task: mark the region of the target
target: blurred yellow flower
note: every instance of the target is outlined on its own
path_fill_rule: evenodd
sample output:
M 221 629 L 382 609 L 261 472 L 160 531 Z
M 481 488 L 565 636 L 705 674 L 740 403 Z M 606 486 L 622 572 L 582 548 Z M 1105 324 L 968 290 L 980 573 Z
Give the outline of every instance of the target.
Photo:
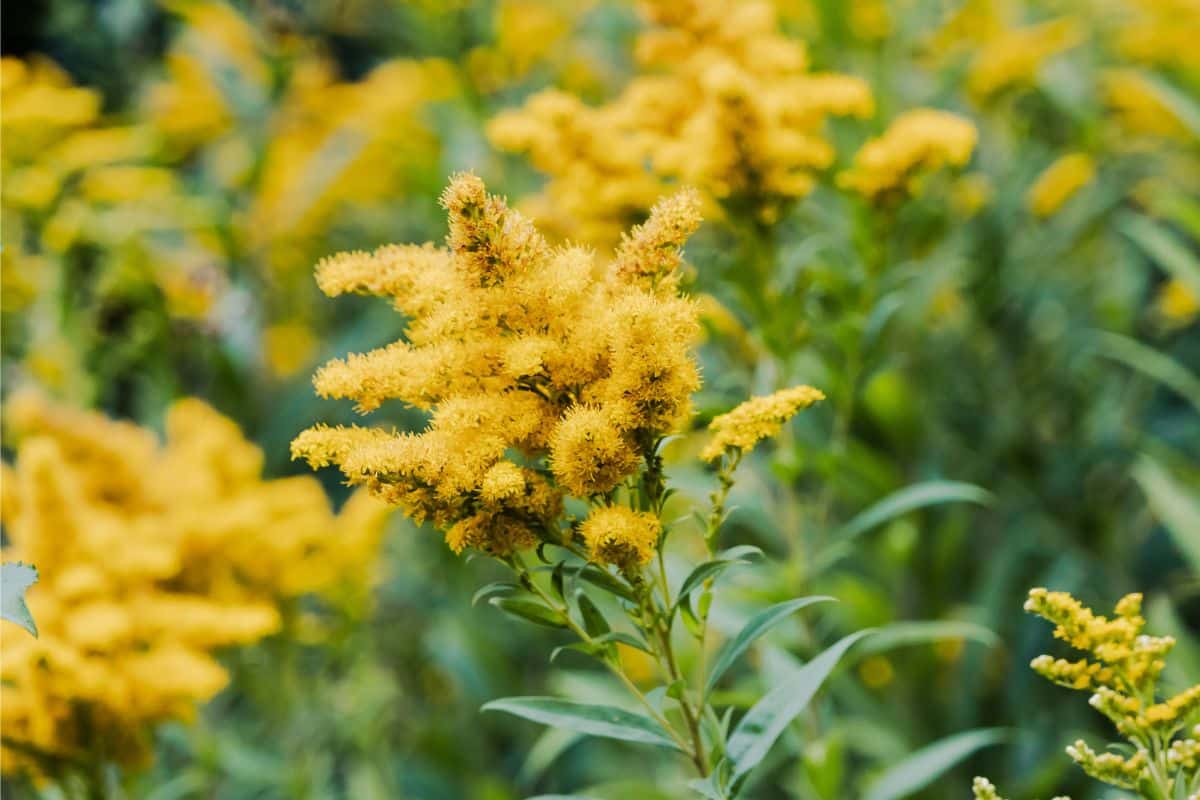
M 605 106 L 589 107 L 574 96 L 555 90 L 538 93 L 522 109 L 501 113 L 488 125 L 488 137 L 501 149 L 528 153 L 535 167 L 551 176 L 542 198 L 527 207 L 537 218 L 565 236 L 606 246 L 674 180 L 694 186 L 729 208 L 744 208 L 761 219 L 772 220 L 783 205 L 812 191 L 816 173 L 833 163 L 833 148 L 823 135 L 823 123 L 830 116 L 869 116 L 875 107 L 866 82 L 846 75 L 809 72 L 805 47 L 780 33 L 772 4 L 763 1 L 691 0 L 684 2 L 646 2 L 640 7 L 651 26 L 637 40 L 635 55 L 647 72 L 635 78 L 615 100 Z
M 871 139 L 856 153 L 851 168 L 838 175 L 838 186 L 860 193 L 868 199 L 877 200 L 895 191 L 906 192 L 911 190 L 913 177 L 945 166 L 962 167 L 971 159 L 977 140 L 977 130 L 969 120 L 949 112 L 923 108 L 909 111 L 898 116 L 881 136 Z
M 1060 157 L 1042 172 L 1028 191 L 1027 203 L 1031 211 L 1039 217 L 1047 217 L 1053 215 L 1071 198 L 1094 180 L 1096 172 L 1095 164 L 1091 157 L 1082 153 L 1070 153 Z
M 1083 37 L 1080 25 L 1072 18 L 1065 17 L 1042 23 L 1006 31 L 988 41 L 973 59 L 967 77 L 967 88 L 975 98 L 985 100 L 1005 89 L 1033 83 L 1043 64 L 1053 57 L 1079 44 Z
M 1160 288 L 1155 303 L 1158 313 L 1173 327 L 1183 327 L 1190 324 L 1200 313 L 1200 297 L 1186 284 L 1176 279 L 1171 279 Z

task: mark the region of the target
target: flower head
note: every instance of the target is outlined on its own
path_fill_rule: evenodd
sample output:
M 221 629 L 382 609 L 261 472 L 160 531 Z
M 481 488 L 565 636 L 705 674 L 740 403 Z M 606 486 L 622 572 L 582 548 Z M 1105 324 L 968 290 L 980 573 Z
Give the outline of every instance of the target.
M 580 527 L 580 532 L 593 559 L 599 562 L 626 568 L 646 564 L 653 558 L 661 531 L 660 521 L 653 514 L 635 511 L 624 506 L 600 507 L 593 511 Z

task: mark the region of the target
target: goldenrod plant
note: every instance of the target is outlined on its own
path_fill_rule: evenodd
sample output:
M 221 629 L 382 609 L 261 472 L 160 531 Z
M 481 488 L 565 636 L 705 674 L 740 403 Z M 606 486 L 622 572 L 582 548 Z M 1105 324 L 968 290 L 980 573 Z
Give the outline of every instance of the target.
M 713 670 L 684 671 L 678 656 L 680 629 L 703 652 L 714 579 L 724 570 L 755 557 L 757 547 L 718 548 L 723 501 L 739 459 L 760 440 L 778 433 L 783 423 L 824 396 L 806 385 L 752 400 L 713 421 L 703 458 L 722 464 L 704 539 L 709 557 L 679 583 L 670 583 L 664 551 L 669 537 L 687 534 L 666 515 L 671 490 L 663 459 L 664 440 L 684 424 L 700 380 L 692 349 L 698 326 L 696 306 L 680 290 L 682 247 L 700 223 L 700 198 L 688 190 L 656 203 L 647 221 L 624 236 L 613 258 L 602 267 L 586 249 L 550 245 L 532 224 L 471 174 L 458 174 L 441 197 L 450 228 L 446 248 L 411 245 L 335 255 L 318 265 L 317 281 L 330 296 L 354 291 L 384 296 L 409 318 L 403 341 L 327 364 L 315 376 L 319 393 L 355 401 L 364 413 L 394 399 L 430 411 L 429 425 L 417 435 L 377 428 L 315 425 L 292 442 L 293 455 L 317 467 L 336 465 L 348 480 L 442 530 L 451 550 L 485 553 L 510 567 L 515 580 L 487 585 L 477 595 L 513 617 L 575 634 L 574 648 L 602 661 L 640 706 L 639 712 L 551 697 L 509 697 L 483 706 L 575 731 L 676 750 L 690 759 L 697 776 L 692 787 L 709 797 L 731 797 L 861 633 L 844 637 L 748 710 L 734 726 L 714 708 L 710 690 L 743 651 L 785 614 L 827 597 L 787 601 L 756 616 L 719 656 Z M 664 684 L 648 694 L 629 675 L 618 646 L 648 653 Z
M 1192 800 L 1200 795 L 1200 683 L 1165 697 L 1159 680 L 1168 655 L 1177 642 L 1173 637 L 1145 635 L 1141 593 L 1128 594 L 1119 600 L 1111 618 L 1096 614 L 1067 592 L 1031 589 L 1024 609 L 1054 624 L 1054 636 L 1085 656 L 1077 659 L 1040 655 L 1031 662 L 1031 669 L 1059 686 L 1091 693 L 1089 704 L 1108 719 L 1125 741 L 1098 752 L 1081 738 L 1066 748 L 1066 752 L 1090 777 L 1150 800 Z M 976 777 L 973 789 L 977 800 L 1002 800 L 988 779 Z
M 198 400 L 182 400 L 170 410 L 165 443 L 137 425 L 51 403 L 30 391 L 10 399 L 4 413 L 16 461 L 3 467 L 4 559 L 37 564 L 40 581 L 27 597 L 38 637 L 6 637 L 0 660 L 4 773 L 28 772 L 67 791 L 86 790 L 88 797 L 109 797 L 110 768 L 143 769 L 151 759 L 154 728 L 166 721 L 193 718 L 197 704 L 213 697 L 229 681 L 216 650 L 255 642 L 287 625 L 292 599 L 311 592 L 337 597 L 345 584 L 366 585 L 389 509 L 364 495 L 356 496 L 335 516 L 318 482 L 308 477 L 262 480 L 262 452 L 242 437 L 235 424 Z M 6 566 L 4 592 L 21 588 Z

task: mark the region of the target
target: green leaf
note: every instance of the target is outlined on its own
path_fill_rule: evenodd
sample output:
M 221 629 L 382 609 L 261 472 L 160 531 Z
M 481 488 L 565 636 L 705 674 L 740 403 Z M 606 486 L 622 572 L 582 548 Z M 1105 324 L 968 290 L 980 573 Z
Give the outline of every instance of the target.
M 760 560 L 765 557 L 763 551 L 757 546 L 744 544 L 731 547 L 716 554 L 716 558 L 723 560 L 736 560 L 747 561 Z
M 537 722 L 593 736 L 677 749 L 677 746 L 653 719 L 612 706 L 587 704 L 550 697 L 511 697 L 489 702 L 482 707 L 482 711 L 501 711 Z
M 37 638 L 38 633 L 36 624 L 25 602 L 25 592 L 29 587 L 38 582 L 38 573 L 35 567 L 16 562 L 0 564 L 0 618 L 10 621 L 22 627 Z
M 676 600 L 676 606 L 683 604 L 691 593 L 702 586 L 706 580 L 715 577 L 730 567 L 736 565 L 742 565 L 750 563 L 750 559 L 762 557 L 762 551 L 758 548 L 748 545 L 731 548 L 719 554 L 717 558 L 703 563 L 694 568 L 684 581 L 678 592 Z
M 588 634 L 594 637 L 610 632 L 610 627 L 602 613 L 588 596 L 581 590 L 576 593 L 576 601 L 583 619 L 584 627 Z
M 761 762 L 775 742 L 795 717 L 806 707 L 847 649 L 860 639 L 872 632 L 868 629 L 845 636 L 835 644 L 818 655 L 758 701 L 741 719 L 731 735 L 726 747 L 727 757 L 732 765 L 731 781 L 736 782 Z
M 1107 332 L 1095 332 L 1095 345 L 1101 355 L 1116 361 L 1161 383 L 1189 402 L 1196 410 L 1200 412 L 1200 378 L 1172 358 L 1131 338 Z
M 905 621 L 892 623 L 877 629 L 873 636 L 857 652 L 861 655 L 875 654 L 899 647 L 922 644 L 949 639 L 964 639 L 974 641 L 989 647 L 999 644 L 1000 640 L 994 631 L 984 626 L 966 621 L 950 620 L 931 620 L 927 621 Z
M 1133 476 L 1147 497 L 1151 511 L 1171 534 L 1180 550 L 1196 572 L 1200 572 L 1200 500 L 1182 485 L 1158 462 L 1144 453 L 1138 459 L 1133 470 Z
M 707 696 L 725 673 L 746 650 L 759 638 L 792 613 L 809 605 L 820 602 L 833 601 L 834 598 L 826 596 L 813 596 L 785 601 L 771 606 L 755 615 L 748 621 L 737 635 L 723 646 L 715 660 L 704 689 L 703 695 Z
M 844 543 L 857 537 L 877 526 L 894 518 L 923 507 L 953 502 L 968 502 L 988 506 L 995 498 L 988 490 L 972 484 L 945 480 L 933 480 L 906 487 L 891 494 L 851 519 L 834 534 L 834 538 Z
M 631 602 L 636 602 L 636 596 L 632 588 L 606 570 L 591 564 L 586 564 L 577 572 L 577 577 L 611 593 Z
M 1008 734 L 1004 729 L 993 728 L 969 731 L 950 736 L 919 750 L 886 770 L 867 787 L 863 800 L 897 800 L 907 797 L 933 783 L 937 778 L 976 751 L 984 747 L 996 744 L 1006 738 Z
M 516 592 L 523 591 L 522 587 L 518 584 L 508 581 L 499 581 L 486 584 L 474 593 L 471 602 L 472 606 L 477 605 L 479 601 L 492 596 Z
M 1195 295 L 1200 296 L 1200 260 L 1191 252 L 1186 244 L 1179 241 L 1169 229 L 1154 222 L 1142 215 L 1131 214 L 1122 218 L 1119 224 L 1120 229 L 1160 266 L 1172 276 L 1190 289 Z
M 653 655 L 653 651 L 647 646 L 645 642 L 627 633 L 621 632 L 609 632 L 594 638 L 597 643 L 620 643 Z
M 542 626 L 554 628 L 563 628 L 567 627 L 559 614 L 540 603 L 531 601 L 502 597 L 491 597 L 489 603 L 509 615 L 529 621 Z

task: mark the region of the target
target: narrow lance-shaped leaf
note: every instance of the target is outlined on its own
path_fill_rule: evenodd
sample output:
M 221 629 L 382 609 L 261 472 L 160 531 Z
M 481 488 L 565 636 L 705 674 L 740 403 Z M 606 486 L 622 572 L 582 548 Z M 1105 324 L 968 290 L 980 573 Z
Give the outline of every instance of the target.
M 39 580 L 36 568 L 19 562 L 0 564 L 0 617 L 19 625 L 36 637 L 38 633 L 36 624 L 25 602 L 25 591 Z
M 996 633 L 987 627 L 972 622 L 956 620 L 918 620 L 897 622 L 878 628 L 872 636 L 856 653 L 860 655 L 874 654 L 900 647 L 954 639 L 970 640 L 991 647 L 997 645 L 1000 640 Z
M 579 732 L 588 735 L 676 749 L 677 745 L 653 719 L 612 706 L 587 704 L 550 697 L 512 697 L 492 701 L 482 707 L 482 711 L 501 711 L 537 722 Z
M 978 729 L 950 736 L 917 751 L 886 770 L 869 785 L 863 800 L 896 800 L 907 797 L 931 784 L 944 773 L 981 748 L 995 744 L 1007 737 L 1005 729 Z
M 554 628 L 563 628 L 567 627 L 563 621 L 560 614 L 538 602 L 502 597 L 493 597 L 489 600 L 490 604 L 510 615 L 529 621 L 542 626 Z
M 1096 347 L 1100 354 L 1118 362 L 1162 384 L 1183 398 L 1196 410 L 1200 412 L 1200 379 L 1182 364 L 1161 352 L 1134 339 L 1109 332 L 1097 332 L 1095 336 Z
M 994 498 L 990 492 L 976 485 L 962 482 L 935 480 L 912 485 L 898 490 L 851 519 L 835 533 L 835 538 L 843 541 L 852 539 L 885 522 L 919 508 L 951 502 L 968 502 L 984 505 L 990 504 Z
M 771 606 L 755 615 L 746 623 L 738 634 L 724 645 L 715 660 L 704 689 L 705 697 L 709 694 L 724 674 L 755 641 L 788 616 L 798 610 L 815 603 L 833 601 L 834 598 L 826 596 L 813 596 L 785 601 Z
M 1181 484 L 1157 461 L 1143 454 L 1138 460 L 1133 471 L 1134 478 L 1146 495 L 1153 514 L 1166 528 L 1174 538 L 1178 547 L 1195 571 L 1200 572 L 1200 499 Z
M 818 655 L 783 683 L 759 700 L 741 719 L 731 735 L 726 748 L 727 757 L 732 765 L 731 781 L 736 782 L 761 762 L 775 742 L 791 722 L 806 707 L 847 649 L 863 637 L 872 632 L 868 629 L 848 635 Z
M 762 552 L 759 548 L 749 545 L 743 545 L 721 552 L 712 560 L 701 563 L 686 577 L 677 594 L 676 605 L 682 605 L 691 593 L 702 586 L 706 580 L 714 578 L 732 566 L 748 564 L 753 559 L 761 558 Z

